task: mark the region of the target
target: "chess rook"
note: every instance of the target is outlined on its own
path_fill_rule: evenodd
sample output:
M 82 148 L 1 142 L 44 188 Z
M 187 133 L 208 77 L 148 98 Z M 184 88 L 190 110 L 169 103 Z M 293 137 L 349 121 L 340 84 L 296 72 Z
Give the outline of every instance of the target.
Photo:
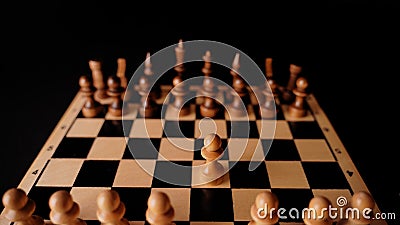
M 297 79 L 296 83 L 297 87 L 293 91 L 296 97 L 293 103 L 289 105 L 288 111 L 290 116 L 296 118 L 298 118 L 303 117 L 307 115 L 307 110 L 305 106 L 305 98 L 307 97 L 306 88 L 308 87 L 308 83 L 306 79 L 302 77 L 301 77 Z
M 107 94 L 106 93 L 106 86 L 105 84 L 100 61 L 92 60 L 89 61 L 89 66 L 92 72 L 92 74 L 93 84 L 96 89 L 95 96 L 95 98 L 104 99 L 108 98 Z
M 297 79 L 299 74 L 302 70 L 302 67 L 298 66 L 294 64 L 290 64 L 289 70 L 290 74 L 288 82 L 286 87 L 281 91 L 282 93 L 282 100 L 288 103 L 292 102 L 294 98 L 293 89 L 295 88 L 296 82 Z
M 120 201 L 120 199 L 119 195 L 116 191 L 112 190 L 106 190 L 102 192 L 97 196 L 97 217 L 100 222 L 105 225 L 105 224 L 110 225 L 129 225 L 129 224 L 128 220 L 124 218 L 124 216 L 126 209 L 124 203 Z
M 146 219 L 150 225 L 170 225 L 174 224 L 173 221 L 175 214 L 174 208 L 172 206 L 169 198 L 168 195 L 163 192 L 157 191 L 152 191 L 152 192 L 149 197 L 147 202 L 148 208 L 146 212 Z
M 17 188 L 11 188 L 4 193 L 2 200 L 4 206 L 4 210 L 3 214 L 5 218 L 11 222 L 14 222 L 14 225 L 45 225 L 44 221 L 42 217 L 34 215 L 33 214 L 35 210 L 36 206 L 35 202 L 27 196 L 24 190 Z
M 250 214 L 252 219 L 249 223 L 248 225 L 273 225 L 277 223 L 279 219 L 278 214 L 277 216 L 277 211 L 279 205 L 279 201 L 276 195 L 270 191 L 264 191 L 259 193 L 256 197 L 255 201 L 252 205 L 250 210 Z M 270 209 L 274 209 L 273 208 L 277 210 L 270 210 Z M 262 210 L 259 209 L 264 209 Z
M 50 213 L 50 219 L 53 224 L 82 225 L 86 225 L 86 222 L 79 218 L 80 208 L 78 204 L 74 202 L 70 193 L 64 190 L 60 190 L 52 194 L 49 200 L 49 206 L 51 210 Z
M 201 155 L 206 161 L 204 166 L 202 169 L 202 174 L 206 183 L 212 185 L 218 185 L 222 183 L 223 179 L 224 169 L 222 165 L 218 161 L 223 155 L 222 141 L 219 135 L 212 133 L 204 137 L 204 144 L 201 150 Z
M 333 223 L 332 219 L 331 218 L 327 209 L 333 205 L 331 203 L 326 197 L 322 196 L 314 196 L 310 201 L 308 207 L 309 210 L 305 212 L 303 220 L 305 224 L 306 225 L 332 225 Z
M 128 81 L 127 83 L 126 72 L 126 59 L 124 58 L 118 58 L 117 61 L 117 71 L 116 76 L 119 77 L 119 78 L 121 82 L 121 87 L 125 89 L 126 89 L 127 85 Z

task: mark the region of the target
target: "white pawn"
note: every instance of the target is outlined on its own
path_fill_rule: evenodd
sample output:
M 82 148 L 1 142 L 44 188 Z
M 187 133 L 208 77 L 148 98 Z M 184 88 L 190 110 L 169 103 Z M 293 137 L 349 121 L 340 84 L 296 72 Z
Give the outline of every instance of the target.
M 45 225 L 43 218 L 32 214 L 34 213 L 36 206 L 35 202 L 29 198 L 27 196 L 24 190 L 17 188 L 12 188 L 4 193 L 2 200 L 4 206 L 4 210 L 3 214 L 5 218 L 14 223 L 14 225 Z
M 175 212 L 173 207 L 172 206 L 169 198 L 168 195 L 163 192 L 157 191 L 153 191 L 149 197 L 148 200 L 147 205 L 148 203 L 148 208 L 146 212 L 146 219 L 150 225 L 173 225 L 173 219 L 175 215 Z
M 248 225 L 273 225 L 277 223 L 279 219 L 277 213 L 279 202 L 279 201 L 276 195 L 270 191 L 263 191 L 258 194 L 253 205 L 251 206 L 251 210 L 250 212 L 252 220 L 250 221 Z M 276 210 L 271 210 L 271 209 L 275 209 Z
M 64 190 L 60 190 L 52 194 L 49 200 L 49 206 L 51 210 L 50 215 L 50 219 L 53 224 L 76 225 L 86 225 L 86 222 L 79 218 L 78 217 L 80 212 L 80 208 L 78 204 L 74 202 L 70 193 Z
M 327 209 L 331 206 L 331 203 L 326 197 L 322 196 L 315 196 L 310 200 L 308 208 L 309 210 L 305 212 L 304 218 L 303 219 L 305 224 L 308 225 L 332 225 L 333 223 L 332 219 L 331 218 Z
M 99 221 L 103 224 L 112 225 L 129 225 L 129 224 L 128 220 L 124 218 L 124 216 L 126 209 L 124 203 L 120 201 L 120 199 L 119 195 L 116 191 L 112 190 L 106 190 L 102 192 L 97 196 L 97 217 Z

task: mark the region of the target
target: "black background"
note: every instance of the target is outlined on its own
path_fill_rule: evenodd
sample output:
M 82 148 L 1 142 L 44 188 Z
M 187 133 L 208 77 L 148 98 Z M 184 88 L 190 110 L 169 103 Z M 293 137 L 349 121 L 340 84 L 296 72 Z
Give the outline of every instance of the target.
M 51 4 L 32 3 L 3 8 L 2 19 L 2 53 L 1 65 L 2 115 L 1 126 L 2 134 L 0 174 L 0 190 L 2 194 L 7 188 L 17 186 L 78 90 L 78 77 L 89 72 L 87 61 L 92 58 L 100 58 L 109 63 L 103 67 L 107 75 L 115 71 L 114 61 L 118 57 L 127 57 L 127 72 L 131 74 L 142 61 L 147 51 L 155 52 L 175 43 L 181 38 L 188 40 L 198 39 L 220 41 L 238 48 L 250 56 L 263 68 L 264 57 L 271 56 L 283 66 L 281 75 L 286 73 L 284 66 L 294 62 L 303 66 L 303 74 L 309 77 L 310 88 L 329 118 L 383 212 L 396 211 L 399 218 L 400 190 L 397 180 L 400 169 L 398 155 L 398 99 L 398 52 L 399 7 L 393 3 L 368 1 L 328 2 L 321 4 L 295 4 L 287 2 L 279 4 L 230 3 L 194 2 L 190 5 L 186 2 L 142 2 L 130 6 L 118 1 L 106 3 L 92 1 L 85 4 L 69 4 L 59 1 Z

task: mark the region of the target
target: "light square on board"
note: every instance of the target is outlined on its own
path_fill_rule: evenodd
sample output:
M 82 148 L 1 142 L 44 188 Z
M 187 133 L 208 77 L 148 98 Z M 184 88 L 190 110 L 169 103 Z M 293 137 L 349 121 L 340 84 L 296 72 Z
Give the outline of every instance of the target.
M 259 131 L 261 140 L 262 139 L 293 139 L 293 135 L 292 134 L 289 126 L 287 122 L 283 120 L 257 120 L 257 127 Z
M 195 130 L 194 137 L 197 138 L 203 138 L 208 134 L 212 133 L 216 133 L 222 138 L 227 138 L 227 130 L 226 121 L 224 120 L 216 120 L 208 118 L 203 118 L 205 119 L 197 120 L 195 122 Z
M 188 138 L 162 138 L 161 140 L 158 157 L 158 160 L 182 161 L 189 161 L 193 160 L 194 156 L 194 139 Z
M 229 160 L 232 161 L 262 161 L 266 158 L 265 157 L 262 145 L 259 139 L 253 138 L 245 139 L 247 138 L 229 138 L 227 144 L 229 156 Z
M 290 121 L 314 121 L 314 118 L 312 114 L 309 110 L 307 110 L 307 114 L 303 117 L 298 117 L 298 118 L 290 116 L 290 115 L 288 111 L 289 109 L 289 105 L 282 105 L 282 109 L 285 119 L 285 120 Z
M 74 201 L 80 206 L 80 211 L 79 218 L 83 219 L 84 220 L 98 220 L 96 215 L 97 207 L 96 203 L 97 201 L 97 196 L 103 191 L 111 189 L 112 188 L 98 187 L 73 187 L 70 192 Z
M 163 129 L 164 121 L 163 119 L 157 119 L 137 118 L 133 123 L 129 137 L 140 138 L 161 138 L 163 133 Z
M 328 145 L 324 139 L 295 139 L 294 142 L 297 148 L 302 161 L 335 161 L 335 159 L 332 154 Z
M 39 180 L 36 186 L 47 186 L 72 187 L 75 180 L 83 163 L 83 159 L 53 159 L 49 161 L 49 162 Z
M 151 187 L 155 166 L 156 160 L 121 160 L 118 167 L 116 175 L 114 180 L 113 187 Z
M 262 192 L 271 189 L 232 189 L 232 195 L 234 208 L 234 217 L 235 221 L 250 221 L 251 219 L 250 215 L 250 211 L 252 204 L 254 204 L 256 198 L 258 194 Z
M 195 160 L 193 161 L 192 172 L 192 187 L 195 188 L 230 188 L 229 169 L 229 165 L 228 161 L 224 160 L 220 160 L 218 161 L 224 168 L 224 173 L 219 175 L 221 175 L 222 182 L 218 185 L 212 185 L 207 182 L 212 180 L 208 179 L 203 176 L 202 177 L 202 172 L 205 168 L 205 160 Z
M 104 119 L 98 118 L 89 118 L 91 119 L 85 118 L 77 118 L 71 127 L 66 136 L 69 137 L 96 137 L 98 134 L 104 122 Z
M 97 137 L 94 141 L 90 151 L 88 154 L 87 158 L 90 159 L 113 160 L 117 160 L 122 159 L 126 146 L 127 142 L 127 138 L 123 137 Z
M 169 198 L 173 208 L 174 208 L 175 212 L 174 220 L 179 221 L 189 221 L 190 203 L 190 188 L 153 188 L 151 192 L 156 191 L 163 192 L 168 195 Z
M 271 186 L 271 188 L 310 188 L 304 171 L 302 167 L 301 162 L 297 161 L 267 161 L 266 164 L 267 169 Z
M 168 104 L 165 114 L 165 118 L 166 120 L 170 120 L 189 121 L 194 121 L 196 118 L 196 106 L 193 104 L 190 105 L 190 112 L 188 115 L 182 116 L 179 115 L 179 110 L 178 110 L 170 104 Z

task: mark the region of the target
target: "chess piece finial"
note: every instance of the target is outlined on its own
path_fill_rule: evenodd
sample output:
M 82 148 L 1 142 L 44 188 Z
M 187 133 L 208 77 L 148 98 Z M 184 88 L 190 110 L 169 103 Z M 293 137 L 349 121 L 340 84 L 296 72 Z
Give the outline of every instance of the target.
M 33 214 L 36 208 L 35 202 L 27 196 L 25 191 L 19 188 L 11 188 L 5 192 L 2 198 L 2 202 L 4 206 L 3 214 L 5 218 L 17 225 L 19 224 L 23 225 L 27 224 L 32 225 L 45 225 L 43 218 L 40 217 Z
M 57 224 L 86 225 L 86 222 L 79 218 L 80 209 L 78 203 L 74 202 L 70 193 L 64 190 L 60 190 L 52 194 L 49 200 L 49 206 L 51 210 L 50 213 L 50 219 L 53 224 Z
M 303 220 L 305 224 L 306 225 L 332 225 L 333 223 L 328 210 L 332 205 L 331 203 L 326 197 L 322 196 L 314 196 L 310 201 L 308 207 L 309 210 L 305 211 Z
M 146 212 L 146 219 L 150 225 L 170 225 L 174 224 L 173 221 L 175 214 L 174 208 L 172 206 L 169 198 L 167 194 L 163 192 L 159 191 L 153 191 L 149 197 L 147 202 L 148 208 Z
M 124 203 L 120 201 L 120 198 L 118 193 L 114 190 L 105 190 L 98 195 L 96 200 L 97 202 L 97 217 L 99 221 L 103 224 L 112 225 L 129 225 L 129 224 L 128 220 L 124 218 L 124 213 L 125 215 L 126 209 Z
M 273 225 L 277 223 L 279 219 L 277 212 L 279 204 L 279 201 L 276 195 L 270 191 L 261 191 L 256 197 L 255 201 L 251 207 L 250 212 L 251 217 L 252 219 L 249 223 L 249 225 Z M 275 209 L 276 210 L 271 210 L 271 209 Z
M 103 73 L 101 67 L 101 62 L 96 60 L 90 60 L 89 62 L 89 66 L 92 72 L 92 74 L 93 84 L 96 89 L 96 93 L 95 91 L 96 96 L 100 99 L 104 99 L 108 98 L 107 94 L 106 93 L 106 86 L 104 80 Z
M 288 109 L 289 115 L 295 118 L 298 118 L 303 117 L 307 115 L 307 110 L 305 106 L 305 98 L 307 97 L 307 93 L 306 90 L 308 86 L 308 82 L 307 81 L 304 77 L 301 77 L 297 79 L 296 84 L 297 88 L 293 90 L 294 95 L 296 96 L 294 102 L 290 104 Z

